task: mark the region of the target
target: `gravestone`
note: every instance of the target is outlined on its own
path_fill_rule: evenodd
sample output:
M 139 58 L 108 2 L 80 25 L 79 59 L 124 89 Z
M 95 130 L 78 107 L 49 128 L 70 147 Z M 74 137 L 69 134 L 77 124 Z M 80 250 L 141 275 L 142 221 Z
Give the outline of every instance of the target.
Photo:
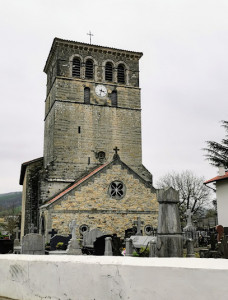
M 97 228 L 95 228 L 88 232 L 83 233 L 83 241 L 82 243 L 83 247 L 88 247 L 92 248 L 94 247 L 94 243 L 98 237 L 100 237 L 104 235 L 105 235 L 107 234 L 101 231 Z
M 95 242 L 93 244 L 93 248 L 83 248 L 84 250 L 82 251 L 86 254 L 101 255 L 105 255 L 105 239 L 108 237 L 110 237 L 112 241 L 112 248 L 113 256 L 119 256 L 121 255 L 121 251 L 120 250 L 122 247 L 123 246 L 119 237 L 115 236 L 117 235 L 115 234 L 111 235 L 103 235 L 99 237 L 97 237 Z M 83 251 L 86 250 L 88 251 Z
M 67 246 L 72 236 L 70 235 L 59 235 L 58 234 L 54 235 L 50 240 L 50 244 L 51 250 L 52 251 L 56 250 L 56 247 L 58 243 L 63 243 L 63 250 L 66 250 L 67 248 Z
M 36 233 L 37 229 L 37 226 L 36 228 L 32 222 L 29 227 L 29 233 Z
M 156 257 L 156 240 L 153 240 L 149 242 L 149 257 Z
M 14 247 L 16 247 L 20 246 L 19 235 L 19 231 L 20 233 L 19 227 L 16 227 L 14 230 L 14 231 L 16 234 L 16 238 L 14 240 Z
M 133 221 L 135 222 L 132 224 L 137 225 L 137 231 L 135 235 L 138 236 L 142 236 L 141 228 L 141 224 L 142 226 L 144 224 L 143 220 L 142 222 L 140 217 L 137 217 L 137 221 Z
M 194 247 L 194 243 L 193 239 L 189 238 L 189 240 L 188 238 L 186 242 L 187 252 L 186 257 L 195 257 Z
M 228 259 L 228 247 L 227 238 L 225 234 L 224 233 L 224 227 L 221 225 L 217 225 L 216 228 L 216 230 L 218 234 L 217 238 L 218 242 L 218 251 L 221 257 L 224 258 Z
M 167 190 L 157 190 L 157 198 L 159 203 L 158 226 L 157 236 L 156 255 L 158 257 L 183 257 L 183 244 L 179 213 L 178 207 L 179 199 L 179 192 L 173 189 L 172 187 Z
M 133 236 L 129 237 L 131 238 L 134 248 L 140 249 L 141 247 L 145 247 L 144 248 L 148 246 L 148 245 L 151 241 L 155 241 L 156 243 L 156 237 L 152 236 Z
M 217 236 L 217 240 L 219 243 L 222 239 L 224 235 L 224 227 L 221 225 L 217 225 L 216 228 L 217 234 L 218 232 Z
M 22 244 L 21 253 L 24 254 L 31 254 L 44 255 L 45 253 L 45 248 L 44 239 L 42 235 L 35 233 L 31 233 L 24 236 L 23 236 L 22 240 Z
M 126 238 L 126 251 L 125 256 L 132 256 L 133 254 L 133 248 L 132 239 L 130 238 Z
M 112 247 L 112 238 L 110 237 L 106 237 L 105 240 L 105 250 L 104 255 L 107 256 L 113 256 Z
M 82 253 L 82 252 L 79 245 L 76 235 L 76 228 L 79 227 L 76 223 L 76 221 L 74 220 L 72 220 L 69 225 L 69 229 L 71 230 L 72 237 L 70 241 L 69 242 L 68 247 L 66 253 L 69 255 L 81 255 Z
M 0 254 L 14 253 L 13 252 L 13 241 L 9 239 L 0 239 Z
M 135 227 L 129 228 L 126 230 L 125 231 L 125 238 L 129 238 L 133 235 L 136 235 L 137 229 L 137 227 L 133 226 Z
M 187 209 L 186 213 L 187 217 L 187 224 L 183 229 L 184 235 L 183 233 L 184 241 L 184 242 L 188 242 L 186 241 L 190 239 L 195 243 L 196 243 L 198 237 L 197 234 L 196 228 L 192 225 L 192 221 L 191 218 L 192 214 L 191 209 Z

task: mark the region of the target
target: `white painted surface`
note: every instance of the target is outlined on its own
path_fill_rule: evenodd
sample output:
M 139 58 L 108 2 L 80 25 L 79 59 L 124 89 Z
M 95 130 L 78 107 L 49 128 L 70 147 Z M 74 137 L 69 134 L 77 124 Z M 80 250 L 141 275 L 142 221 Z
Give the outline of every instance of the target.
M 216 184 L 217 205 L 218 217 L 218 224 L 223 226 L 224 227 L 228 227 L 228 179 L 219 181 L 217 181 Z
M 59 300 L 116 300 L 120 299 L 141 300 L 183 300 L 201 300 L 226 299 L 228 294 L 228 260 L 216 259 L 178 258 L 150 258 L 79 256 L 55 256 L 15 255 L 0 255 L 0 296 L 23 300 L 35 300 L 40 299 Z

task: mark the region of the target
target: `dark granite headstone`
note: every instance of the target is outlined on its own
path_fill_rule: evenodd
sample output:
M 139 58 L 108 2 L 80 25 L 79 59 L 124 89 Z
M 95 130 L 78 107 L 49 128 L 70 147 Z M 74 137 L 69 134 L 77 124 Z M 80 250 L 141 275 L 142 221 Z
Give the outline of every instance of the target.
M 13 251 L 13 241 L 9 239 L 0 239 L 0 254 L 5 254 L 14 252 Z
M 135 227 L 129 228 L 126 230 L 125 231 L 125 238 L 130 238 L 132 236 L 136 235 L 137 229 L 137 227 L 133 226 Z
M 71 233 L 70 235 L 57 235 L 57 234 L 53 236 L 50 240 L 51 251 L 56 250 L 56 245 L 60 242 L 62 242 L 64 245 L 62 250 L 66 250 L 70 239 L 72 238 L 72 237 Z

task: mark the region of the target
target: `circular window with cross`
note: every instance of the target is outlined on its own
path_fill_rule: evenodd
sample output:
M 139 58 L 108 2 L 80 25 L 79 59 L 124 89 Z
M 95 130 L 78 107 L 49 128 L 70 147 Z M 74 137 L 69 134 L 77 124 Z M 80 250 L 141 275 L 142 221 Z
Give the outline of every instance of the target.
M 111 198 L 119 200 L 123 198 L 124 197 L 126 192 L 126 188 L 124 184 L 120 181 L 116 180 L 117 181 L 114 181 L 110 184 L 108 192 Z

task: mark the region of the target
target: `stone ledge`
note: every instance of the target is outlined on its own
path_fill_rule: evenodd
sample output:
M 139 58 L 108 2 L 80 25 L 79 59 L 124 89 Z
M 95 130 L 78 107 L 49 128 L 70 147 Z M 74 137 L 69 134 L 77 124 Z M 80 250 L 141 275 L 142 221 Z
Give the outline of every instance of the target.
M 80 299 L 116 299 L 145 300 L 149 299 L 162 300 L 167 299 L 171 300 L 182 299 L 189 300 L 224 299 L 224 295 L 228 294 L 227 278 L 228 274 L 228 260 L 218 259 L 176 258 L 142 258 L 126 257 L 70 256 L 64 255 L 60 256 L 14 255 L 0 255 L 0 261 L 1 277 L 0 286 L 1 296 L 22 300 L 50 299 L 59 300 L 75 299 L 75 295 Z

